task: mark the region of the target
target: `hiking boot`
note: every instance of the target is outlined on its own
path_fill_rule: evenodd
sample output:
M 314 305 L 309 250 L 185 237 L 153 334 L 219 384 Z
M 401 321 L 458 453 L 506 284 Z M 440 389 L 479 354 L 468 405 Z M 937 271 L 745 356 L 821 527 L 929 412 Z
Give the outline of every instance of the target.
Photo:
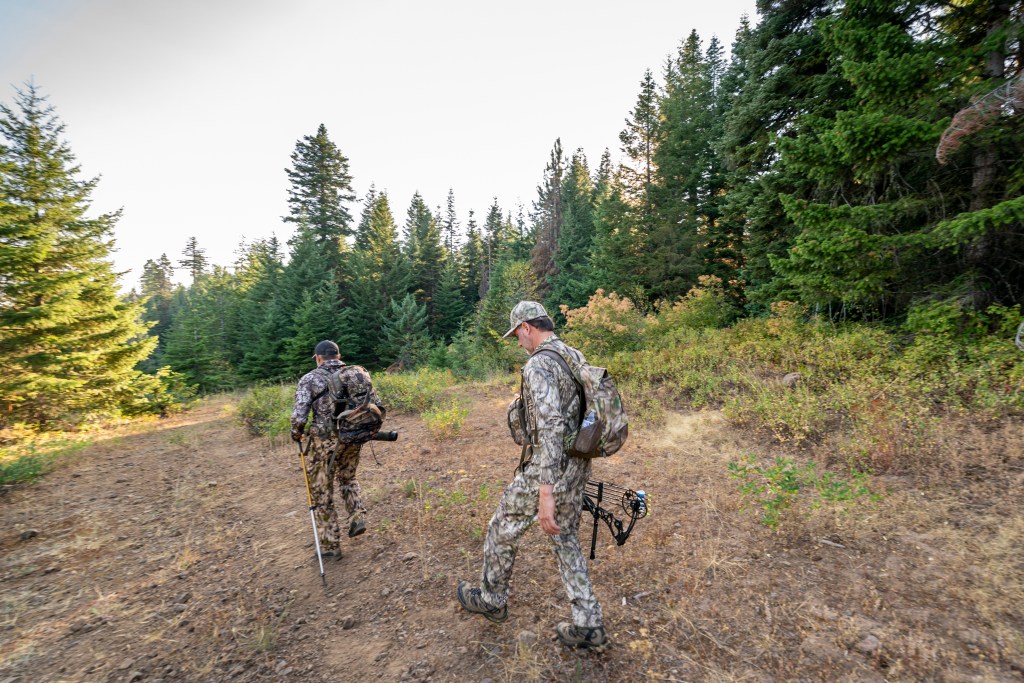
M 348 537 L 355 537 L 361 535 L 366 531 L 366 527 L 361 515 L 355 517 L 351 520 L 348 532 Z
M 464 581 L 460 581 L 457 590 L 457 596 L 462 608 L 469 612 L 481 614 L 489 620 L 495 623 L 500 623 L 506 621 L 508 614 L 507 605 L 503 605 L 499 607 L 495 607 L 488 604 L 482 599 L 480 588 L 470 587 L 468 583 Z
M 567 646 L 594 651 L 599 653 L 605 651 L 609 644 L 604 627 L 602 626 L 591 628 L 577 626 L 561 621 L 556 628 L 557 639 Z
M 328 550 L 321 550 L 320 556 L 325 563 L 332 560 L 337 561 L 341 561 L 341 553 L 340 549 L 332 549 Z M 314 552 L 313 559 L 315 561 L 317 561 L 317 557 Z

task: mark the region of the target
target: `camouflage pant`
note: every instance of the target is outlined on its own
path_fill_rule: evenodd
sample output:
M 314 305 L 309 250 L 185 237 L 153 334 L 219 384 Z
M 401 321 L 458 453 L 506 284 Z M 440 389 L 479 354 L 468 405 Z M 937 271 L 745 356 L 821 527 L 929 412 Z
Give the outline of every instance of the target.
M 482 598 L 488 603 L 499 606 L 507 601 L 512 570 L 520 539 L 524 533 L 537 519 L 539 492 L 539 481 L 528 473 L 520 471 L 506 488 L 488 527 L 484 544 L 484 558 L 481 583 Z M 582 506 L 584 479 L 581 486 L 554 493 L 556 506 L 555 519 L 561 530 L 557 535 L 549 536 L 556 556 L 560 575 L 572 608 L 572 620 L 575 625 L 583 627 L 595 627 L 603 625 L 601 607 L 594 594 L 578 536 L 578 531 Z
M 314 512 L 318 528 L 321 551 L 339 550 L 341 534 L 338 515 L 334 501 L 335 489 L 343 500 L 349 519 L 353 514 L 366 512 L 361 499 L 361 489 L 356 479 L 356 472 L 359 462 L 361 445 L 342 445 L 334 459 L 332 472 L 328 472 L 328 463 L 338 443 L 336 438 L 321 439 L 312 437 L 307 463 L 310 486 L 314 505 L 317 506 Z

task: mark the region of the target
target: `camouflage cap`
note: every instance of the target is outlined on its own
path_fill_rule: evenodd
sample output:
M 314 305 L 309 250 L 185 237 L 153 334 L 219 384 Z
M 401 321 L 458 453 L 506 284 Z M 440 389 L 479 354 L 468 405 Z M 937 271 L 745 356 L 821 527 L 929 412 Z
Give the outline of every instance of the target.
M 503 335 L 503 339 L 509 337 L 521 323 L 542 317 L 549 317 L 547 312 L 540 303 L 533 301 L 520 301 L 512 310 L 510 314 L 510 318 L 511 328 Z

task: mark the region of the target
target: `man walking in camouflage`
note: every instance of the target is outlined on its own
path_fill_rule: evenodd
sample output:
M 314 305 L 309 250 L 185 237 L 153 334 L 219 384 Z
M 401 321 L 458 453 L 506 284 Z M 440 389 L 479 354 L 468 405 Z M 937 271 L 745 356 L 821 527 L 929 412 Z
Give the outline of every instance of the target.
M 473 587 L 463 580 L 458 583 L 457 597 L 463 608 L 499 624 L 507 619 L 507 601 L 514 560 L 522 534 L 536 521 L 551 539 L 562 581 L 571 604 L 572 623 L 559 623 L 556 628 L 557 638 L 566 645 L 602 651 L 607 643 L 601 608 L 594 594 L 578 536 L 584 490 L 591 473 L 591 460 L 569 456 L 565 444 L 578 426 L 582 406 L 579 386 L 558 360 L 544 350 L 549 349 L 583 363 L 582 353 L 564 343 L 554 334 L 552 321 L 541 304 L 523 300 L 513 308 L 510 316 L 511 328 L 503 337 L 515 335 L 519 344 L 531 354 L 523 369 L 523 396 L 528 424 L 523 426 L 527 440 L 521 465 L 503 494 L 486 532 L 480 587 Z
M 333 373 L 346 366 L 340 359 L 340 348 L 332 341 L 326 340 L 318 343 L 313 351 L 317 368 L 303 376 L 298 382 L 291 419 L 291 438 L 302 444 L 308 414 L 311 408 L 313 416 L 308 435 L 308 474 L 323 558 L 341 560 L 339 518 L 334 502 L 335 484 L 345 506 L 349 523 L 348 534 L 351 538 L 365 532 L 364 516 L 366 512 L 361 499 L 361 489 L 355 478 L 362 444 L 340 444 L 333 423 L 333 403 L 327 390 L 327 379 Z M 369 384 L 369 375 L 361 368 L 352 367 L 366 375 L 365 380 Z

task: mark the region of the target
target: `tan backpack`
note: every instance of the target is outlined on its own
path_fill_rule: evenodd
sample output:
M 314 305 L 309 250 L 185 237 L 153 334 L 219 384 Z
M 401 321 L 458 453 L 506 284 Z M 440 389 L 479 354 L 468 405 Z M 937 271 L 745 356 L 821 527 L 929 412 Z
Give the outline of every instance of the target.
M 537 353 L 549 353 L 572 378 L 580 390 L 581 418 L 569 448 L 570 455 L 583 458 L 608 457 L 620 449 L 628 437 L 628 421 L 619 392 L 606 369 L 577 362 L 553 349 L 543 349 Z M 527 446 L 534 440 L 528 437 L 529 428 L 521 386 L 520 393 L 509 405 L 507 411 L 507 420 L 510 432 L 516 444 L 524 446 L 524 458 Z

